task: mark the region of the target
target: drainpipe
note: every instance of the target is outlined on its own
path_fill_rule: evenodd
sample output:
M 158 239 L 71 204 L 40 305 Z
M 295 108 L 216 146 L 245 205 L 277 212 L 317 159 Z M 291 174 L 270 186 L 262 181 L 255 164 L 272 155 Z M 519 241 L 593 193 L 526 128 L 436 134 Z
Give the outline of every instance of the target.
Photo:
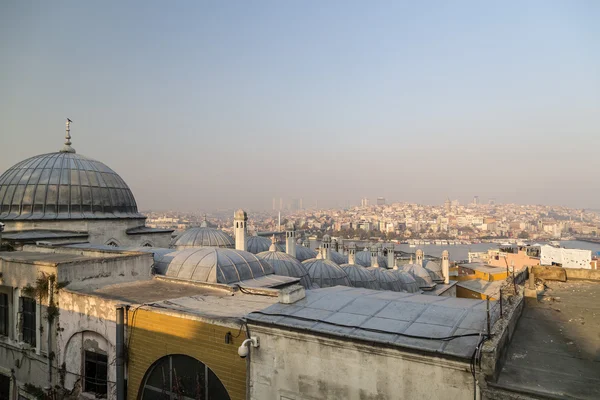
M 124 306 L 119 304 L 116 308 L 116 376 L 117 396 L 117 400 L 125 400 L 124 366 Z
M 54 385 L 52 379 L 53 377 L 52 370 L 54 358 L 52 348 L 52 340 L 53 336 L 52 332 L 53 322 L 56 315 L 52 315 L 47 318 L 47 343 L 48 365 L 48 387 L 50 391 Z M 54 293 L 54 280 L 49 278 L 48 283 L 48 308 L 54 305 L 53 295 Z

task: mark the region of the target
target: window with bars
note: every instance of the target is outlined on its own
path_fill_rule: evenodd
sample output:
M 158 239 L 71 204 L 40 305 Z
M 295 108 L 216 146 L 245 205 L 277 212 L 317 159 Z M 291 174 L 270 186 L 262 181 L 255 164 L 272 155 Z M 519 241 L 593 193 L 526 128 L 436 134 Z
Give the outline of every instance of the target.
M 8 295 L 4 293 L 0 293 L 0 335 L 5 336 L 9 336 L 9 308 Z
M 84 376 L 84 392 L 94 393 L 98 397 L 106 397 L 107 391 L 107 355 L 98 353 L 91 351 L 85 351 Z
M 32 346 L 36 346 L 36 303 L 34 299 L 27 297 L 21 297 L 22 325 L 22 334 L 23 342 L 30 344 Z

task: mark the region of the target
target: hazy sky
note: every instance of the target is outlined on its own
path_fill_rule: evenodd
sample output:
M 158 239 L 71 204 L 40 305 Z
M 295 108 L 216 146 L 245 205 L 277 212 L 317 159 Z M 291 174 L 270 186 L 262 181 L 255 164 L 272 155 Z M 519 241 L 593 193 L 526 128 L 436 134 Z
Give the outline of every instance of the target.
M 362 197 L 440 204 L 447 197 L 468 201 L 475 195 L 500 202 L 560 204 L 600 209 L 600 2 L 596 1 L 393 1 L 195 1 L 191 2 L 111 1 L 1 1 L 0 8 L 0 171 L 27 157 L 57 150 L 62 146 L 65 116 L 72 119 L 73 146 L 79 153 L 103 161 L 122 176 L 134 192 L 140 208 L 203 210 L 219 207 L 270 208 L 272 197 L 303 198 L 306 204 L 357 204 Z

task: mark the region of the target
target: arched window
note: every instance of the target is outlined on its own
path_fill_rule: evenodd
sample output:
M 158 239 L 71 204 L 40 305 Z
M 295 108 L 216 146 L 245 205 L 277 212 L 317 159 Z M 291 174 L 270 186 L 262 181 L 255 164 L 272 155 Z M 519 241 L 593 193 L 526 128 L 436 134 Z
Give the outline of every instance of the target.
M 191 357 L 184 355 L 169 355 L 160 359 L 149 368 L 144 378 L 141 396 L 141 400 L 230 400 L 228 393 L 218 377 L 203 363 Z

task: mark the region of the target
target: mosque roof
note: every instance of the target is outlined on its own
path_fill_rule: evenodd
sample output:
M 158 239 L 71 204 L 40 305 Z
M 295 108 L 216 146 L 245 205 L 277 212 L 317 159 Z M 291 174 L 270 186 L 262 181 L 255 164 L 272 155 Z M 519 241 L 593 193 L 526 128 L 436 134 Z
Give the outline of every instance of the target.
M 278 251 L 265 251 L 257 254 L 257 257 L 266 260 L 273 268 L 275 274 L 285 276 L 300 278 L 300 284 L 306 289 L 311 289 L 311 281 L 306 267 L 296 258 L 291 256 L 284 252 Z
M 235 248 L 234 240 L 224 232 L 218 229 L 205 226 L 200 227 L 196 227 L 188 229 L 175 239 L 171 246 L 176 249 L 180 250 L 188 248 L 210 247 L 231 248 Z
M 362 251 L 356 252 L 355 257 L 355 262 L 360 265 L 364 267 L 371 267 L 371 251 Z M 384 268 L 388 268 L 387 262 L 387 258 L 378 254 L 377 258 L 379 267 Z
M 340 266 L 347 274 L 351 282 L 354 287 L 360 287 L 369 289 L 378 290 L 381 288 L 379 283 L 376 277 L 364 267 L 354 264 L 344 264 Z
M 254 254 L 258 254 L 262 252 L 268 251 L 271 245 L 271 240 L 266 237 L 262 236 L 248 236 L 246 239 L 247 251 Z M 280 245 L 276 244 L 277 251 L 283 252 L 284 248 Z
M 388 290 L 397 292 L 404 291 L 403 283 L 399 275 L 394 273 L 390 270 L 384 268 L 378 267 L 368 267 L 367 270 L 376 278 L 379 283 L 382 290 Z
M 417 264 L 406 264 L 402 266 L 402 270 L 412 275 L 415 280 L 416 280 L 420 287 L 426 289 L 435 287 L 435 284 L 432 279 L 428 271 L 423 267 Z
M 346 286 L 353 286 L 346 272 L 336 263 L 330 260 L 319 258 L 312 258 L 301 263 L 306 267 L 312 283 L 316 283 L 321 288 L 341 285 Z
M 311 249 L 304 246 L 297 245 L 296 248 L 296 258 L 301 262 L 305 261 L 312 258 L 316 258 L 317 254 L 317 252 L 316 251 Z

